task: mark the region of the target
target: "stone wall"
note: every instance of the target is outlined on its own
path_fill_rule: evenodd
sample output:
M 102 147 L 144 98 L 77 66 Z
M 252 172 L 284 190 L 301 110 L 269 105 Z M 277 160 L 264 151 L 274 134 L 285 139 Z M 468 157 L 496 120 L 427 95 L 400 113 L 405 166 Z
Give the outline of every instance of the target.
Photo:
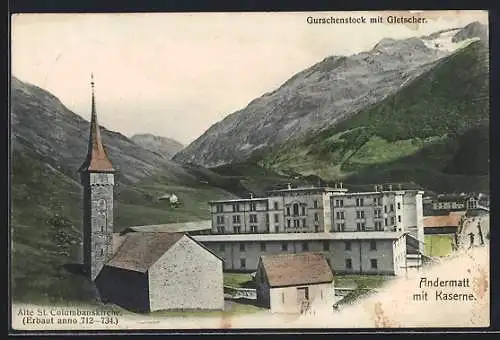
M 303 286 L 297 286 L 278 288 L 271 288 L 270 293 L 270 308 L 272 313 L 300 313 L 301 306 L 297 299 L 297 294 L 298 288 L 302 288 L 307 287 L 309 292 L 309 298 L 310 304 L 319 305 L 323 304 L 332 306 L 335 300 L 334 283 L 327 283 L 325 284 L 319 284 Z
M 83 173 L 84 197 L 84 215 L 83 219 L 84 223 L 84 261 L 91 280 L 95 279 L 103 267 L 113 255 L 112 239 L 113 225 L 114 175 L 103 173 Z
M 151 306 L 151 310 L 190 310 L 194 309 L 213 310 L 222 310 L 224 306 L 222 261 L 207 250 L 186 236 L 184 236 L 149 269 L 149 287 Z

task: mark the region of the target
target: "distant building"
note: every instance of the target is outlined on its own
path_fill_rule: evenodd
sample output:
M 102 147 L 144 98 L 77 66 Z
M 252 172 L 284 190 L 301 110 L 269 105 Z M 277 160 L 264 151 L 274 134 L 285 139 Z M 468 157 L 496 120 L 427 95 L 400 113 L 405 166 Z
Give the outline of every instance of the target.
M 261 234 L 202 235 L 192 236 L 198 241 L 206 246 L 224 260 L 224 270 L 231 271 L 253 272 L 257 270 L 259 259 L 262 255 L 279 254 L 292 254 L 306 252 L 317 252 L 323 254 L 328 262 L 337 273 L 356 274 L 373 274 L 402 275 L 406 266 L 407 243 L 414 247 L 419 244 L 412 236 L 402 232 L 381 232 L 372 231 L 368 232 L 303 233 Z
M 476 207 L 478 208 L 472 208 L 467 210 L 466 216 L 469 217 L 478 217 L 487 215 L 490 213 L 489 208 L 490 207 L 480 206 Z
M 460 211 L 477 209 L 483 207 L 489 207 L 489 196 L 481 193 L 463 193 L 459 194 L 442 194 L 438 195 L 433 199 L 431 204 L 433 211 L 426 215 L 431 215 L 446 214 L 453 211 Z
M 136 312 L 147 312 L 159 310 L 220 310 L 224 309 L 222 260 L 189 236 L 182 233 L 133 232 L 117 238 L 115 243 L 116 253 L 104 267 L 97 277 L 95 282 L 102 299 Z
M 331 209 L 332 215 L 331 232 L 361 232 L 382 231 L 407 232 L 415 238 L 420 243 L 416 250 L 423 254 L 424 247 L 423 209 L 422 200 L 423 191 L 411 190 L 399 190 L 393 191 L 391 187 L 385 189 L 377 185 L 374 192 L 357 192 L 351 193 L 343 192 L 334 193 L 331 198 Z
M 432 208 L 435 210 L 442 210 L 451 211 L 462 210 L 466 209 L 466 205 L 465 202 L 455 201 L 440 201 L 436 202 L 432 202 Z
M 270 255 L 261 256 L 256 274 L 257 296 L 257 300 L 261 305 L 271 309 L 272 312 L 285 313 L 300 313 L 306 311 L 311 304 L 325 304 L 331 306 L 335 303 L 334 280 L 333 272 L 322 254 L 308 252 L 308 253 Z
M 267 197 L 213 201 L 209 202 L 212 216 L 212 234 L 265 233 L 305 233 L 329 231 L 331 224 L 331 212 L 330 197 L 336 192 L 344 192 L 348 189 L 321 187 L 295 188 L 290 186 L 286 189 L 272 190 L 267 193 Z
M 424 239 L 422 191 L 414 190 L 393 190 L 391 186 L 386 187 L 376 186 L 374 192 L 349 192 L 340 185 L 333 188 L 324 187 L 288 188 L 268 192 L 267 197 L 214 201 L 209 202 L 212 215 L 212 235 L 203 237 L 203 243 L 225 258 L 225 270 L 255 270 L 259 256 L 267 248 L 274 253 L 289 252 L 288 247 L 293 247 L 295 252 L 315 248 L 321 251 L 321 245 L 316 245 L 320 239 L 334 247 L 340 239 L 350 238 L 353 244 L 373 241 L 376 244 L 394 236 L 407 233 L 405 250 L 414 265 L 419 265 L 421 256 L 424 251 Z M 352 258 L 346 258 L 344 264 L 336 263 L 335 268 L 340 271 L 367 272 L 381 272 L 397 274 L 400 263 L 394 263 L 390 266 L 378 266 L 380 259 L 372 258 L 374 266 L 361 266 L 356 270 Z M 387 258 L 391 258 L 391 253 L 387 253 Z M 254 237 L 247 234 L 259 234 Z M 290 237 L 290 233 L 298 235 Z M 222 238 L 218 235 L 228 235 Z M 343 262 L 345 259 L 335 259 Z

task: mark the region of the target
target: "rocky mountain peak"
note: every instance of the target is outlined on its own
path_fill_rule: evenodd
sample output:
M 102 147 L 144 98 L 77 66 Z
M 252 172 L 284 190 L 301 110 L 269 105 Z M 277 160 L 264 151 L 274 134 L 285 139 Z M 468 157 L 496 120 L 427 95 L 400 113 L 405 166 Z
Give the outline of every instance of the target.
M 11 86 L 11 110 L 12 144 L 14 150 L 34 155 L 71 178 L 78 180 L 78 169 L 82 163 L 87 152 L 90 123 L 64 106 L 58 98 L 46 91 L 36 86 L 12 77 Z M 165 172 L 173 180 L 190 177 L 181 166 L 157 154 L 138 145 L 120 133 L 107 130 L 105 127 L 101 126 L 101 133 L 105 149 L 118 172 L 119 181 L 130 183 L 159 172 Z M 99 116 L 99 106 L 96 112 Z
M 384 38 L 370 50 L 348 56 L 328 56 L 316 64 L 296 74 L 278 88 L 251 101 L 246 107 L 227 116 L 221 121 L 213 125 L 200 137 L 174 156 L 174 160 L 183 163 L 194 163 L 202 166 L 213 167 L 229 163 L 244 161 L 254 154 L 304 137 L 308 134 L 314 134 L 371 104 L 377 103 L 432 67 L 437 60 L 464 46 L 462 43 L 452 43 L 452 37 L 458 31 L 446 30 L 427 37 L 413 37 L 405 39 Z M 465 31 L 474 30 L 470 28 Z
M 142 134 L 136 134 L 131 137 L 131 140 L 135 143 L 139 145 L 147 150 L 151 151 L 167 159 L 171 159 L 175 154 L 184 148 L 184 145 L 177 141 L 173 139 L 165 137 L 154 135 L 150 133 L 146 133 Z
M 478 38 L 488 44 L 488 26 L 476 21 L 469 24 L 464 27 L 453 36 L 452 41 L 456 43 L 469 39 Z

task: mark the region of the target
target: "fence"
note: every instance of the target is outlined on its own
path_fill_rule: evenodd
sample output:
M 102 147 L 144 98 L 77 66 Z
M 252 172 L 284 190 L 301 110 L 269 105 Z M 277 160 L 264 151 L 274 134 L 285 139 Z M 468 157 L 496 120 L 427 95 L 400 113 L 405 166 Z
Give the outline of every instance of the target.
M 229 295 L 233 298 L 237 299 L 240 298 L 253 299 L 257 299 L 256 289 L 246 288 L 237 288 L 229 286 L 224 286 L 224 293 Z

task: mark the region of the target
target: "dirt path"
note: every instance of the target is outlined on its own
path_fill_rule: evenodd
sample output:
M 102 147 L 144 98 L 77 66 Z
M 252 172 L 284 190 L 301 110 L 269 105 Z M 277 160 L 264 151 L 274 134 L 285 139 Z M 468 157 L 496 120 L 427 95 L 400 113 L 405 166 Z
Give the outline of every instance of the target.
M 489 215 L 484 215 L 486 216 L 468 218 L 465 223 L 459 236 L 460 238 L 460 245 L 462 248 L 466 248 L 470 247 L 471 243 L 471 233 L 473 236 L 473 246 L 479 246 L 489 244 L 487 236 L 490 230 Z M 483 244 L 481 244 L 481 235 L 482 233 Z M 480 228 L 477 228 L 479 224 Z

